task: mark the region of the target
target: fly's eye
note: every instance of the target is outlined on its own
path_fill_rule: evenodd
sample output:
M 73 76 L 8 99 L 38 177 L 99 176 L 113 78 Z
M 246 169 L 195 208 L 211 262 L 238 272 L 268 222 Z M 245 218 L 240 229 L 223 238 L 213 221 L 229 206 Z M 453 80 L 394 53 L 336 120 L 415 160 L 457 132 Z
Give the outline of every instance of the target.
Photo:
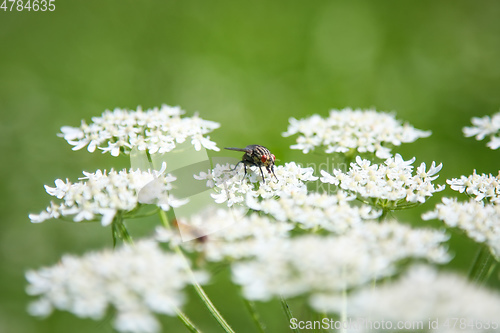
M 262 163 L 264 163 L 268 160 L 268 156 L 266 155 L 262 155 L 261 158 Z

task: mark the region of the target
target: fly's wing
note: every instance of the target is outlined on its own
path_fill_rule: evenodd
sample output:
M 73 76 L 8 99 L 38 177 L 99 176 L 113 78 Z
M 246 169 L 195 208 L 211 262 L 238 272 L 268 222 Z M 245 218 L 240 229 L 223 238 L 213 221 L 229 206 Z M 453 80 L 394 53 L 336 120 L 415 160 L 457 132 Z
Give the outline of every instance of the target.
M 229 147 L 225 147 L 227 148 L 223 148 L 228 150 L 239 151 L 249 153 L 251 152 L 251 149 L 247 148 L 249 147 L 243 148 L 239 148 Z
M 268 151 L 267 148 L 263 147 L 264 146 L 253 144 L 255 145 L 249 145 L 244 148 L 238 148 L 230 147 L 224 148 L 228 150 L 241 151 L 251 155 L 255 153 L 263 150 L 264 151 Z

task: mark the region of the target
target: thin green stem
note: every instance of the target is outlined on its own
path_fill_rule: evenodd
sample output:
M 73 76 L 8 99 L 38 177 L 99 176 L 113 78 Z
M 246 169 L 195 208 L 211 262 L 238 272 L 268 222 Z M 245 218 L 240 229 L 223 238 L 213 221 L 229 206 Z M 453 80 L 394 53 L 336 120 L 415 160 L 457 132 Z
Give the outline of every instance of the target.
M 201 332 L 190 320 L 180 309 L 176 308 L 176 312 L 178 317 L 183 323 L 190 332 L 197 333 L 201 333 Z
M 126 227 L 123 220 L 123 216 L 121 212 L 118 212 L 114 218 L 112 222 L 112 231 L 113 243 L 113 247 L 116 247 L 117 241 L 117 239 L 121 239 L 125 242 L 130 243 L 128 244 L 133 244 L 133 240 Z
M 133 240 L 127 229 L 125 225 L 122 220 L 121 226 L 120 224 L 121 231 L 124 241 L 126 241 L 128 243 L 133 243 Z
M 248 300 L 243 297 L 243 301 L 249 313 L 257 328 L 261 333 L 265 333 L 265 326 L 262 322 L 260 318 L 260 316 L 257 310 L 254 302 Z
M 124 218 L 142 218 L 152 216 L 157 214 L 159 210 L 159 208 L 149 211 L 144 213 L 140 215 L 124 215 Z
M 382 222 L 386 217 L 388 213 L 388 210 L 384 209 L 383 208 L 382 213 L 379 218 L 379 222 Z
M 480 249 L 478 249 L 474 258 L 472 264 L 471 268 L 470 268 L 468 276 L 470 280 L 475 280 L 476 273 L 479 269 L 480 264 L 480 260 L 483 254 L 484 248 L 481 244 L 479 248 Z
M 234 333 L 233 329 L 230 326 L 225 320 L 213 304 L 203 289 L 196 280 L 193 272 L 185 256 L 181 249 L 178 245 L 174 245 L 173 248 L 176 253 L 183 259 L 186 265 L 187 270 L 196 291 L 199 296 L 214 318 L 224 330 L 225 332 L 230 333 Z M 161 210 L 160 209 L 159 213 L 161 221 L 164 227 L 171 231 L 171 227 L 170 225 L 165 211 Z
M 481 244 L 475 257 L 473 263 L 469 272 L 469 279 L 478 284 L 482 284 L 488 279 L 494 268 L 496 262 L 486 245 Z
M 498 262 L 495 260 L 494 259 L 492 264 L 491 264 L 490 268 L 487 273 L 485 277 L 485 281 L 488 281 L 491 275 L 495 269 L 497 265 Z
M 293 316 L 289 306 L 286 300 L 283 296 L 280 297 L 281 301 L 281 304 L 284 312 L 287 318 L 289 323 L 291 323 Z M 292 332 L 300 333 L 300 330 L 297 328 L 291 330 L 294 331 Z
M 148 149 L 146 149 L 146 155 L 149 163 L 153 171 L 153 164 L 151 155 Z

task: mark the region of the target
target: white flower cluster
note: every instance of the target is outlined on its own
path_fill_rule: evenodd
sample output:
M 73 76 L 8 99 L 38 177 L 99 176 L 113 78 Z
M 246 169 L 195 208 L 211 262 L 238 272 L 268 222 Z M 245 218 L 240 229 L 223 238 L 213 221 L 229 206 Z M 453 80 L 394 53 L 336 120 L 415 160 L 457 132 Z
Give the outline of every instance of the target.
M 404 161 L 400 154 L 396 154 L 395 157 L 387 159 L 383 164 L 373 164 L 369 161 L 357 156 L 356 162 L 351 163 L 351 168 L 347 173 L 343 173 L 341 170 L 335 169 L 332 175 L 323 170 L 321 172 L 322 176 L 320 180 L 325 183 L 340 185 L 341 189 L 355 193 L 359 198 L 370 199 L 369 203 L 378 207 L 391 210 L 404 208 L 407 204 L 404 202 L 415 203 L 422 203 L 426 201 L 427 197 L 431 197 L 436 192 L 441 191 L 446 187 L 443 185 L 435 185 L 431 182 L 438 177 L 437 173 L 442 169 L 442 163 L 437 166 L 433 161 L 428 171 L 426 171 L 426 164 L 422 163 L 417 169 L 415 175 L 412 174 L 415 157 L 408 161 Z
M 334 195 L 322 194 L 313 192 L 309 193 L 296 192 L 289 195 L 284 195 L 278 198 L 270 198 L 259 201 L 251 196 L 247 197 L 247 206 L 255 210 L 261 211 L 272 216 L 279 221 L 288 221 L 296 223 L 303 229 L 314 229 L 318 227 L 339 234 L 343 233 L 353 227 L 361 225 L 363 221 L 378 218 L 383 212 L 374 210 L 373 207 L 366 205 L 357 206 L 351 205 L 351 202 L 357 198 L 353 195 L 349 195 L 343 191 L 339 191 Z
M 265 216 L 260 216 L 255 213 L 245 216 L 246 210 L 242 208 L 220 209 L 201 213 L 190 217 L 188 221 L 180 219 L 177 223 L 182 235 L 183 229 L 188 230 L 201 238 L 195 241 L 187 242 L 182 242 L 176 231 L 168 230 L 163 227 L 158 227 L 156 231 L 156 239 L 161 242 L 168 242 L 174 245 L 179 245 L 191 252 L 203 253 L 204 257 L 210 261 L 235 260 L 254 256 L 259 249 L 269 242 L 288 238 L 293 225 L 285 222 L 277 222 Z
M 374 110 L 364 110 L 347 108 L 342 110 L 331 110 L 329 116 L 325 119 L 318 115 L 314 115 L 308 118 L 298 120 L 294 118 L 289 119 L 290 124 L 283 137 L 299 134 L 296 144 L 291 146 L 292 149 L 297 149 L 307 153 L 318 147 L 324 147 L 326 153 L 344 153 L 354 150 L 360 153 L 374 153 L 379 158 L 385 159 L 392 156 L 391 151 L 392 146 L 398 146 L 402 143 L 413 142 L 419 138 L 431 136 L 431 132 L 419 130 L 408 124 L 403 124 L 391 113 L 378 112 Z
M 477 242 L 482 243 L 486 243 L 489 247 L 492 253 L 498 258 L 500 258 L 500 205 L 486 204 L 481 201 L 477 201 L 472 199 L 466 202 L 458 202 L 456 198 L 448 198 L 444 197 L 441 204 L 437 204 L 435 210 L 426 213 L 422 215 L 423 220 L 437 219 L 441 220 L 447 225 L 451 227 L 456 227 L 465 231 L 468 236 Z
M 173 107 L 163 104 L 160 108 L 155 108 L 144 111 L 139 107 L 136 111 L 115 108 L 113 111 L 106 110 L 101 117 L 92 117 L 92 123 L 87 124 L 83 120 L 80 127 L 63 126 L 60 135 L 70 144 L 74 146 L 72 150 L 78 150 L 87 147 L 88 152 L 93 152 L 98 148 L 104 152 L 110 152 L 112 156 L 117 156 L 121 153 L 129 153 L 135 146 L 141 151 L 147 150 L 150 154 L 165 153 L 174 149 L 177 143 L 182 143 L 188 138 L 198 152 L 203 147 L 211 150 L 220 151 L 214 142 L 204 135 L 219 127 L 219 123 L 203 120 L 196 114 L 192 117 L 180 117 L 185 112 L 178 107 Z
M 119 249 L 86 254 L 82 257 L 65 255 L 57 265 L 27 272 L 26 277 L 29 282 L 26 293 L 40 297 L 31 303 L 28 310 L 32 315 L 46 317 L 55 309 L 68 311 L 82 318 L 102 319 L 106 315 L 108 306 L 112 306 L 116 311 L 113 327 L 120 332 L 144 332 L 151 333 L 160 331 L 160 324 L 152 313 L 176 315 L 177 309 L 184 304 L 183 288 L 192 282 L 185 259 L 176 255 L 163 251 L 156 242 L 145 240 L 130 246 L 125 245 Z M 206 274 L 198 273 L 199 283 L 206 281 Z
M 455 178 L 447 181 L 453 191 L 454 190 L 464 194 L 464 192 L 473 197 L 478 201 L 485 199 L 493 203 L 500 204 L 500 171 L 496 177 L 491 174 L 488 175 L 484 174 L 478 175 L 474 169 L 473 174 L 467 177 L 463 176 L 459 179 Z
M 291 297 L 306 293 L 325 293 L 330 294 L 339 293 L 343 290 L 358 287 L 373 280 L 393 275 L 396 271 L 396 266 L 401 260 L 413 258 L 426 259 L 435 263 L 444 263 L 450 260 L 446 248 L 441 244 L 449 238 L 444 232 L 430 229 L 413 229 L 408 226 L 395 222 L 378 223 L 374 222 L 366 222 L 362 227 L 352 229 L 343 235 L 338 237 L 313 235 L 302 236 L 270 242 L 260 247 L 254 260 L 232 264 L 233 282 L 242 286 L 244 297 L 253 300 L 267 300 L 275 296 Z
M 424 322 L 424 327 L 415 327 L 410 331 L 427 331 L 430 319 L 432 321 L 438 320 L 439 332 L 496 332 L 499 324 L 498 315 L 500 311 L 500 294 L 470 283 L 462 276 L 451 273 L 440 273 L 433 267 L 425 265 L 412 266 L 399 280 L 390 283 L 388 282 L 374 288 L 366 288 L 356 291 L 347 298 L 348 317 L 359 318 L 370 317 L 371 322 L 381 320 L 393 322 L 394 326 L 387 331 L 396 331 L 395 323 L 407 322 L 411 323 Z M 318 295 L 312 301 L 313 307 L 319 311 L 335 312 L 340 313 L 343 302 L 338 296 Z M 376 332 L 365 327 L 360 327 L 356 332 Z M 492 326 L 492 322 L 496 322 L 497 329 Z
M 172 187 L 171 183 L 176 179 L 171 175 L 161 176 L 162 170 L 158 173 L 154 173 L 137 170 L 123 170 L 118 172 L 113 169 L 109 172 L 98 170 L 94 173 L 83 172 L 85 176 L 80 182 L 73 183 L 59 179 L 55 180 L 55 187 L 44 186 L 48 194 L 62 200 L 60 203 L 52 202 L 46 209 L 39 214 L 30 214 L 29 219 L 34 223 L 42 222 L 48 219 L 72 216 L 73 221 L 78 222 L 86 220 L 100 219 L 103 226 L 109 225 L 119 211 L 127 212 L 137 208 L 139 203 L 154 203 L 164 210 L 184 204 L 187 200 L 178 200 L 167 193 Z M 154 186 L 153 193 L 146 193 L 149 188 Z
M 487 146 L 494 150 L 500 148 L 500 111 L 491 117 L 489 116 L 485 116 L 481 118 L 477 117 L 473 117 L 471 121 L 474 126 L 470 127 L 464 127 L 463 132 L 466 137 L 470 137 L 475 136 L 476 140 L 483 140 L 487 136 L 489 136 L 490 140 L 487 144 Z
M 277 179 L 273 177 L 268 179 L 265 183 L 261 181 L 260 170 L 256 167 L 247 167 L 247 177 L 244 179 L 244 168 L 240 165 L 240 169 L 232 171 L 235 165 L 225 164 L 223 165 L 217 164 L 214 169 L 206 173 L 203 172 L 193 177 L 198 180 L 207 180 L 207 187 L 213 188 L 216 191 L 211 195 L 217 203 L 227 202 L 228 206 L 244 203 L 246 199 L 247 195 L 255 197 L 269 198 L 297 192 L 306 193 L 307 187 L 305 182 L 319 179 L 313 175 L 314 170 L 311 168 L 303 168 L 292 162 L 284 165 L 277 165 L 274 169 Z

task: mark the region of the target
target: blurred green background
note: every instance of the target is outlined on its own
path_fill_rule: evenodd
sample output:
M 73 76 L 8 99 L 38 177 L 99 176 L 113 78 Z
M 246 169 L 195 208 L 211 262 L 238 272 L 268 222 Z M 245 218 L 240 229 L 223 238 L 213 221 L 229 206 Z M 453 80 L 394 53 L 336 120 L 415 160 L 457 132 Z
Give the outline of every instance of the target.
M 421 129 L 432 130 L 433 136 L 397 149 L 407 160 L 416 155 L 418 163 L 436 161 L 444 164 L 439 181 L 476 171 L 497 174 L 499 167 L 499 152 L 488 149 L 485 143 L 462 137 L 461 128 L 470 124 L 470 117 L 497 113 L 500 107 L 500 1 L 339 1 L 323 0 L 301 1 L 221 1 L 134 1 L 56 0 L 55 12 L 0 12 L 0 144 L 3 158 L 1 163 L 0 238 L 1 273 L 0 280 L 0 332 L 111 332 L 109 321 L 97 322 L 79 319 L 67 313 L 58 312 L 44 321 L 27 316 L 25 309 L 30 298 L 24 293 L 26 269 L 55 264 L 63 253 L 79 253 L 110 246 L 110 231 L 95 224 L 76 224 L 53 221 L 35 225 L 29 222 L 28 213 L 42 211 L 50 200 L 43 187 L 58 178 L 76 180 L 83 170 L 127 167 L 127 159 L 83 151 L 73 152 L 64 140 L 55 136 L 63 125 L 79 126 L 80 120 L 99 115 L 107 108 L 147 108 L 163 104 L 179 105 L 191 115 L 198 110 L 203 118 L 220 122 L 222 126 L 210 136 L 221 147 L 259 143 L 270 148 L 281 161 L 322 162 L 316 157 L 288 150 L 295 138 L 281 138 L 290 117 L 302 117 L 316 113 L 326 115 L 331 108 L 358 107 L 397 112 L 397 117 Z M 217 274 L 206 289 L 222 312 L 239 333 L 255 331 L 234 286 L 227 287 L 228 271 Z M 450 265 L 451 269 L 466 271 L 477 246 L 455 232 L 451 247 L 456 256 Z M 196 297 L 191 297 L 185 311 L 206 332 L 221 332 Z M 286 322 L 278 303 L 259 304 L 270 332 L 288 332 Z M 421 212 L 430 210 L 439 199 L 437 195 L 421 208 L 397 216 L 417 224 Z M 186 331 L 176 318 L 162 318 L 166 332 Z M 495 273 L 490 284 L 494 285 L 499 275 Z

